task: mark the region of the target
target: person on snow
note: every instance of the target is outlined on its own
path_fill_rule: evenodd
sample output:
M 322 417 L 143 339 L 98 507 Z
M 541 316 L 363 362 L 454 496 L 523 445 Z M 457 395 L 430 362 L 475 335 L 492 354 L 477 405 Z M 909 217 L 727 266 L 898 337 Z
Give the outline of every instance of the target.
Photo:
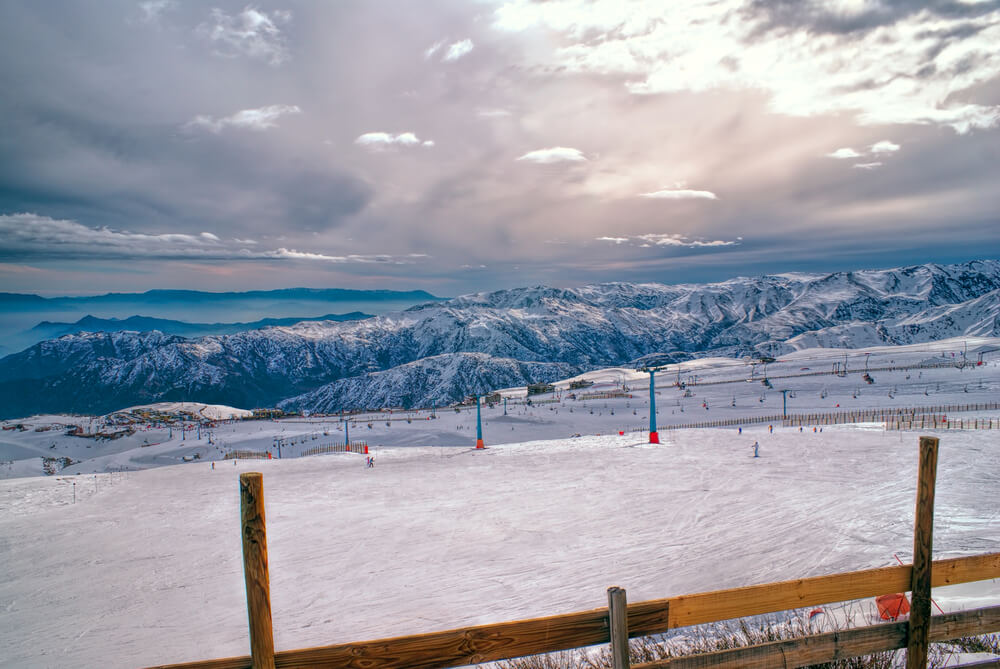
M 754 458 L 758 458 L 759 456 L 759 444 L 756 440 L 752 446 L 754 450 Z

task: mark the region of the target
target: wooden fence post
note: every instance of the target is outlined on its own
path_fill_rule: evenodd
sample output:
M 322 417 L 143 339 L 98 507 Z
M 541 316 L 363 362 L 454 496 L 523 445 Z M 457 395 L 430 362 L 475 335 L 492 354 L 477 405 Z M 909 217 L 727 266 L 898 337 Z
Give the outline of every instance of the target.
M 242 548 L 248 612 L 251 655 L 251 665 L 253 669 L 275 669 L 270 600 L 262 474 L 257 472 L 248 472 L 240 475 Z
M 628 635 L 626 591 L 620 587 L 614 586 L 608 589 L 610 640 L 612 656 L 612 669 L 630 669 Z
M 914 551 L 911 584 L 911 610 L 908 626 L 907 669 L 926 669 L 931 611 L 931 576 L 933 515 L 937 460 L 939 439 L 932 437 L 919 437 L 919 465 L 914 534 Z

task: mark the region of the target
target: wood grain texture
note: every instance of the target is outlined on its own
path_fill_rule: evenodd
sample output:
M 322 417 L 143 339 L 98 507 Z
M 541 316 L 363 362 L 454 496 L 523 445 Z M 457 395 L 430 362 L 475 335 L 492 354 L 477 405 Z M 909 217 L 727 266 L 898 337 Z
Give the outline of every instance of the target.
M 932 547 L 934 502 L 939 439 L 932 437 L 919 437 L 919 464 L 914 529 L 914 545 L 911 581 L 911 609 L 908 624 L 907 669 L 927 669 L 928 638 L 931 613 Z
M 295 667 L 335 666 L 347 669 L 367 669 L 377 667 L 386 669 L 452 667 L 604 643 L 610 640 L 607 608 L 601 608 L 586 612 L 411 636 L 301 650 L 289 655 L 278 653 L 278 667 Z
M 620 587 L 614 586 L 607 590 L 609 606 L 610 639 L 613 669 L 629 669 L 629 640 L 626 591 Z
M 907 622 L 900 622 L 846 630 L 740 648 L 633 665 L 632 669 L 766 669 L 772 667 L 799 667 L 903 648 L 907 646 Z M 1000 629 L 1000 606 L 936 616 L 931 619 L 929 639 L 933 641 L 944 641 L 964 636 L 991 633 Z
M 255 669 L 275 669 L 271 613 L 262 473 L 248 472 L 240 475 L 242 545 L 251 653 L 251 666 Z
M 664 600 L 654 600 L 646 603 L 669 602 L 670 613 L 669 628 L 675 628 L 796 608 L 877 596 L 882 594 L 908 591 L 911 586 L 911 565 L 880 568 L 759 585 L 681 596 Z M 1000 573 L 1000 552 L 964 558 L 949 559 L 935 562 L 932 573 L 933 587 L 996 578 Z
M 458 646 L 474 651 L 479 649 L 492 660 L 610 642 L 607 608 L 591 611 L 412 636 L 281 652 L 276 653 L 276 667 L 320 666 L 308 662 L 325 658 L 358 658 L 358 663 L 341 665 L 347 667 L 457 666 L 448 659 L 463 656 Z M 852 599 L 858 599 L 908 590 L 912 568 L 906 565 L 790 581 L 628 604 L 628 625 L 630 638 L 662 632 L 672 628 Z M 933 562 L 932 583 L 933 587 L 1000 578 L 1000 553 L 994 553 Z M 242 669 L 250 666 L 249 656 L 171 665 L 170 669 Z M 411 652 L 423 657 L 427 647 L 444 648 L 437 664 L 406 664 Z M 394 664 L 380 664 L 377 660 L 380 653 L 390 656 Z M 676 614 L 675 607 L 683 607 L 682 613 Z M 371 663 L 361 663 L 367 657 Z

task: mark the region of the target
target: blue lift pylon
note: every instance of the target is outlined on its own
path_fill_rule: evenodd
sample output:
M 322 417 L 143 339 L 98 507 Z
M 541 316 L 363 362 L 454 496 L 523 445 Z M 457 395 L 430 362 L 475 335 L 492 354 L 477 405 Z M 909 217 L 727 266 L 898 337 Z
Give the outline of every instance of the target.
M 481 412 L 480 405 L 480 398 L 478 394 L 476 396 L 477 420 L 477 437 L 476 448 L 481 449 L 485 448 L 482 432 Z

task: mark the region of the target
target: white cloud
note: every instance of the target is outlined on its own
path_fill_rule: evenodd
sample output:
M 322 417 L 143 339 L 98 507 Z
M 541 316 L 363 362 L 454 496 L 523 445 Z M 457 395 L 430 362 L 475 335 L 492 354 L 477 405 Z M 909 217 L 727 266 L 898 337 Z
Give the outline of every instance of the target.
M 562 162 L 578 162 L 587 160 L 583 153 L 579 149 L 564 147 L 553 147 L 529 152 L 515 159 L 519 161 L 526 161 L 544 164 Z
M 424 55 L 425 59 L 429 59 L 433 57 L 436 52 L 445 44 L 444 40 L 437 42 L 427 49 L 425 50 Z
M 511 112 L 504 109 L 481 109 L 477 111 L 477 116 L 484 118 L 499 118 L 511 116 Z
M 848 147 L 840 148 L 826 155 L 826 157 L 837 159 L 848 159 L 861 157 L 863 154 L 859 153 L 853 149 Z
M 441 60 L 448 61 L 456 61 L 469 53 L 473 50 L 474 45 L 471 39 L 465 39 L 451 44 L 448 49 L 448 50 Z
M 664 189 L 659 191 L 643 193 L 638 196 L 650 199 L 709 199 L 714 200 L 718 199 L 715 193 L 709 191 L 685 189 Z
M 286 11 L 274 11 L 269 13 L 248 5 L 242 12 L 231 16 L 219 9 L 212 9 L 209 22 L 203 24 L 198 27 L 198 32 L 215 45 L 218 55 L 230 57 L 243 55 L 266 61 L 272 65 L 278 65 L 289 58 L 285 42 L 285 38 L 278 26 L 291 20 L 291 13 Z
M 870 151 L 875 154 L 890 153 L 898 151 L 901 148 L 900 145 L 894 143 L 888 140 L 882 140 L 870 146 Z
M 241 110 L 227 117 L 216 119 L 207 115 L 199 115 L 186 124 L 186 127 L 203 127 L 216 134 L 227 127 L 247 128 L 257 130 L 264 130 L 269 128 L 276 127 L 278 118 L 287 114 L 301 113 L 300 107 L 293 105 L 271 105 L 262 108 Z
M 711 240 L 692 240 L 686 236 L 677 233 L 665 234 L 651 233 L 651 234 L 638 235 L 637 239 L 659 246 L 672 246 L 693 248 L 694 247 L 706 247 L 729 246 L 737 245 L 739 241 Z
M 666 246 L 692 248 L 707 247 L 737 246 L 742 238 L 737 238 L 737 241 L 691 239 L 684 235 L 676 233 L 650 233 L 631 237 L 615 237 L 607 236 L 594 238 L 598 241 L 603 241 L 620 245 L 626 243 L 639 248 L 651 248 L 655 246 Z
M 568 73 L 596 73 L 627 77 L 626 89 L 637 95 L 726 89 L 764 92 L 774 113 L 796 116 L 849 114 L 862 124 L 928 124 L 949 126 L 959 133 L 1000 124 L 1000 106 L 957 102 L 963 92 L 1000 77 L 1000 11 L 971 14 L 924 11 L 900 12 L 897 21 L 863 30 L 825 31 L 817 26 L 840 23 L 853 16 L 860 21 L 877 10 L 867 3 L 853 9 L 816 2 L 789 3 L 784 13 L 791 18 L 777 29 L 769 21 L 775 16 L 740 0 L 695 0 L 673 3 L 650 3 L 643 0 L 551 0 L 544 2 L 509 0 L 494 12 L 494 26 L 500 30 L 519 31 L 540 28 L 556 32 L 566 44 L 528 64 L 559 68 Z
M 356 144 L 375 150 L 383 150 L 391 147 L 400 146 L 407 147 L 421 145 L 427 147 L 434 147 L 434 140 L 421 140 L 412 132 L 406 132 L 395 134 L 380 131 L 364 133 L 355 139 Z
M 235 239 L 232 243 L 225 242 L 213 233 L 205 232 L 197 234 L 175 233 L 140 233 L 103 227 L 91 228 L 72 220 L 56 219 L 31 213 L 0 215 L 0 238 L 5 239 L 0 251 L 0 257 L 9 256 L 22 260 L 63 258 L 108 259 L 146 258 L 192 260 L 295 260 L 343 263 L 383 263 L 406 264 L 429 256 L 421 254 L 409 254 L 401 256 L 352 254 L 348 255 L 333 255 L 311 252 L 303 252 L 283 247 L 272 250 L 252 251 L 245 247 L 258 245 L 256 241 Z
M 869 170 L 875 169 L 883 165 L 883 162 L 874 161 L 876 162 L 860 163 L 856 163 L 851 167 L 855 168 Z

